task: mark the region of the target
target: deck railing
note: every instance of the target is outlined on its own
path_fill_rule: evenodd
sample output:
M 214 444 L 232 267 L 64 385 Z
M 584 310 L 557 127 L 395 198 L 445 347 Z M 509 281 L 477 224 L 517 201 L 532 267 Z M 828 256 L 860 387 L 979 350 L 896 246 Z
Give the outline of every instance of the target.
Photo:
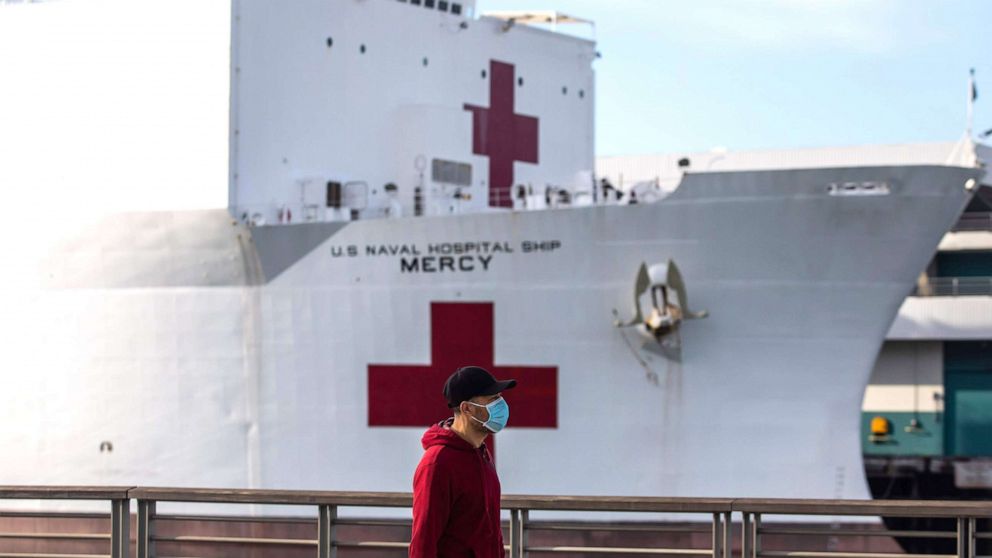
M 923 283 L 916 286 L 915 296 L 933 297 L 938 296 L 987 296 L 992 295 L 992 277 L 930 277 Z
M 951 228 L 952 232 L 977 231 L 992 231 L 992 212 L 972 212 L 968 213 L 964 213 L 956 224 Z
M 730 558 L 736 548 L 741 558 L 982 558 L 978 556 L 979 541 L 992 539 L 992 533 L 984 526 L 992 516 L 992 501 L 881 501 L 553 496 L 506 495 L 501 502 L 510 517 L 506 549 L 508 558 L 520 558 L 540 554 L 708 556 L 714 558 Z M 409 519 L 365 519 L 339 515 L 339 507 L 411 508 L 413 499 L 410 493 L 397 493 L 114 487 L 9 487 L 0 487 L 0 500 L 103 500 L 110 504 L 110 514 L 85 515 L 109 521 L 106 531 L 95 533 L 56 533 L 0 532 L 0 557 L 76 556 L 130 558 L 133 543 L 138 558 L 166 558 L 157 552 L 157 544 L 240 545 L 244 547 L 308 550 L 321 558 L 337 557 L 338 549 L 405 550 L 407 542 L 341 539 L 338 529 L 345 526 L 409 526 Z M 840 538 L 845 536 L 954 539 L 954 554 L 912 554 L 885 552 L 813 551 L 791 548 L 764 549 L 763 537 L 785 535 L 795 541 L 808 536 Z M 709 544 L 669 547 L 530 544 L 530 535 L 544 531 L 603 531 L 705 536 Z M 234 537 L 176 533 L 158 533 L 158 525 L 167 522 L 192 522 L 296 523 L 315 527 L 315 538 Z M 164 502 L 298 506 L 310 510 L 310 517 L 162 514 L 157 505 Z M 843 529 L 827 519 L 836 516 L 938 518 L 951 520 L 955 530 L 914 529 L 894 530 Z M 15 539 L 64 539 L 109 542 L 109 554 L 8 553 L 3 541 Z M 582 512 L 597 515 L 615 511 L 649 515 L 645 520 L 631 521 L 532 519 L 531 512 Z M 0 517 L 72 518 L 82 515 L 77 513 L 0 511 Z M 820 518 L 819 522 L 766 524 L 763 518 L 769 517 Z M 131 540 L 131 501 L 137 508 L 136 537 Z M 665 522 L 656 519 L 656 514 L 676 514 L 681 520 Z M 733 516 L 739 517 L 740 537 L 735 545 Z M 701 522 L 685 522 L 685 516 L 701 517 Z

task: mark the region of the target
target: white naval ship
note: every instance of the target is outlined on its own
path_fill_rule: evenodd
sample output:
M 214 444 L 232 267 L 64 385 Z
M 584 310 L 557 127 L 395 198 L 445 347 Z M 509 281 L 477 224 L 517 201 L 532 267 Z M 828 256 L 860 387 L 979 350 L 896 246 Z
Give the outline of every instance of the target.
M 18 196 L 4 230 L 12 270 L 2 280 L 7 366 L 0 378 L 0 446 L 6 449 L 0 484 L 114 484 L 408 491 L 423 429 L 448 413 L 440 395 L 442 380 L 459 364 L 478 364 L 520 382 L 507 396 L 511 425 L 492 442 L 505 493 L 868 498 L 859 431 L 862 400 L 876 356 L 897 311 L 938 244 L 984 179 L 974 154 L 930 164 L 859 164 L 782 170 L 716 171 L 684 167 L 670 187 L 641 192 L 636 204 L 605 197 L 593 174 L 594 42 L 530 25 L 540 14 L 476 15 L 472 0 L 232 0 L 230 24 L 229 176 L 226 183 L 192 176 L 164 187 L 154 176 L 189 158 L 181 144 L 158 145 L 172 124 L 127 127 L 145 112 L 117 114 L 120 131 L 104 144 L 64 146 L 57 137 L 24 133 L 3 138 L 8 159 L 0 173 L 6 185 L 38 147 L 52 165 L 11 186 Z M 113 51 L 128 50 L 133 71 L 143 77 L 143 35 L 81 11 L 81 2 L 2 6 L 0 20 L 38 27 L 33 47 L 71 58 L 90 39 Z M 145 61 L 173 84 L 163 94 L 155 78 L 104 91 L 101 111 L 196 90 L 217 65 L 170 61 L 167 47 Z M 203 8 L 183 2 L 117 3 L 130 24 L 183 10 L 182 16 L 156 23 L 156 41 L 181 43 Z M 144 145 L 154 165 L 131 177 L 115 171 L 114 149 Z M 70 102 L 78 90 L 66 87 L 0 114 L 45 114 L 45 103 Z M 193 208 L 170 194 L 192 185 L 227 203 Z M 45 22 L 70 9 L 79 43 L 63 39 Z M 47 69 L 14 67 L 27 90 Z M 182 135 L 194 150 L 203 141 L 196 123 Z M 79 150 L 92 155 L 92 165 L 66 167 Z M 87 57 L 71 64 L 86 84 Z M 39 128 L 59 131 L 60 123 L 37 119 Z

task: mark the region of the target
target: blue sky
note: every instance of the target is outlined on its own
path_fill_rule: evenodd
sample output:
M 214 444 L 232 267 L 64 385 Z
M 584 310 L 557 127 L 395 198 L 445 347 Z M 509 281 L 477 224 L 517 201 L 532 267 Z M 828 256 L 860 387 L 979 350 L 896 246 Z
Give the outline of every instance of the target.
M 975 132 L 992 128 L 992 1 L 936 0 L 479 0 L 478 10 L 548 9 L 594 20 L 601 59 L 595 63 L 597 82 L 597 155 L 707 150 L 718 146 L 734 150 L 959 140 L 965 127 L 968 68 L 976 68 L 979 97 L 975 109 Z

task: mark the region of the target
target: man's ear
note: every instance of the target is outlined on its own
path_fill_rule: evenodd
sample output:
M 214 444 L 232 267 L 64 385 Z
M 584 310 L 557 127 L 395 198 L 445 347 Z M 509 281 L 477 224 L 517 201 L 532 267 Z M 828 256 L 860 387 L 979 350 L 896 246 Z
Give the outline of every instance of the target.
M 460 403 L 459 408 L 462 413 L 471 416 L 475 416 L 473 409 L 476 407 L 468 401 L 463 401 L 465 402 Z

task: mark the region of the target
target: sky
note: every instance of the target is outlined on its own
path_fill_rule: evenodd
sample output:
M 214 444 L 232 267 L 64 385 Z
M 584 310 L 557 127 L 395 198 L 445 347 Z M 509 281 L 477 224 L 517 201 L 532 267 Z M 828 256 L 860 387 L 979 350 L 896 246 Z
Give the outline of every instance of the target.
M 721 148 L 736 150 L 945 141 L 959 140 L 965 130 L 969 67 L 976 70 L 979 97 L 975 106 L 975 133 L 992 128 L 992 0 L 479 0 L 476 11 L 545 9 L 593 20 L 600 59 L 596 61 L 596 155 L 697 151 Z M 575 34 L 588 35 L 590 29 L 578 27 Z

